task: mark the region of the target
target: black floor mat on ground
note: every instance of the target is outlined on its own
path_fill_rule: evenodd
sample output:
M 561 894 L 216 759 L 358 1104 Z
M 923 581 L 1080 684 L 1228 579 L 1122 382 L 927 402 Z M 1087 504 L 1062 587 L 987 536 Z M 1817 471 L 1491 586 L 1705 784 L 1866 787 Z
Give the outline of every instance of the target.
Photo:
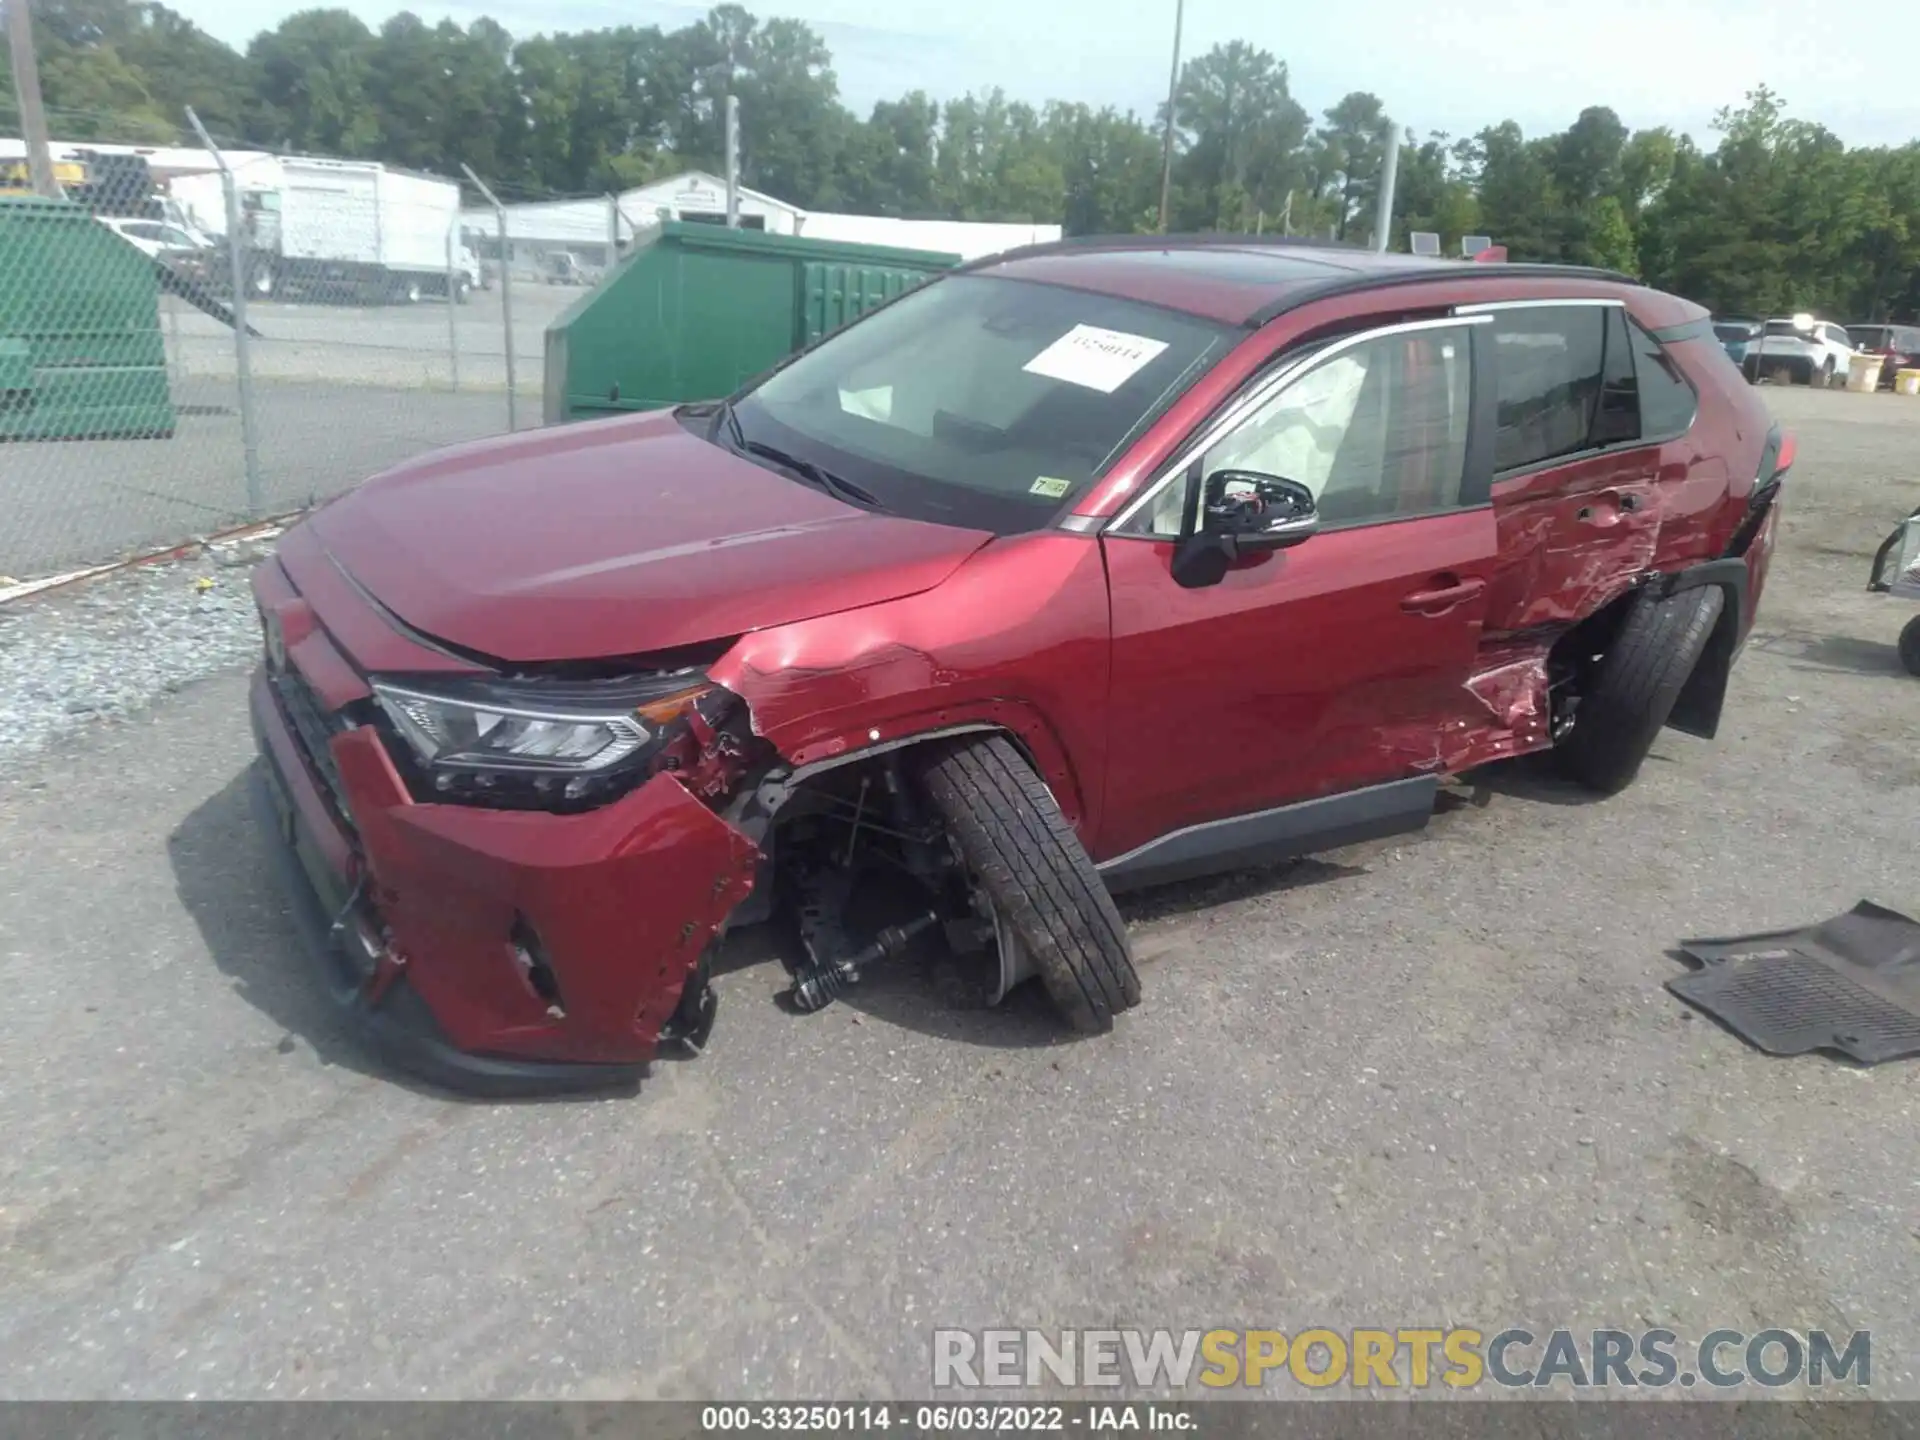
M 1851 911 L 1812 927 L 1740 937 L 1683 941 L 1679 949 L 1703 968 L 1668 981 L 1669 990 L 1717 1019 L 1765 1053 L 1788 1056 L 1820 1049 L 1837 1051 L 1867 1065 L 1920 1053 L 1920 923 L 1864 900 Z

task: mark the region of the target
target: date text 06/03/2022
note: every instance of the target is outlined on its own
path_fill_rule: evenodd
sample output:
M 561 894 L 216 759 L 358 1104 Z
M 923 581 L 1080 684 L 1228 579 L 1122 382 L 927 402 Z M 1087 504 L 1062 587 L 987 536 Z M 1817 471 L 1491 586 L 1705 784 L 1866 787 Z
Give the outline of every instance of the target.
M 1030 1405 L 956 1404 L 889 1405 L 869 1403 L 786 1405 L 712 1405 L 701 1408 L 701 1429 L 708 1433 L 742 1432 L 861 1433 L 904 1431 L 943 1434 L 966 1432 L 997 1434 L 1067 1432 L 1110 1434 L 1126 1431 L 1189 1432 L 1197 1427 L 1197 1418 L 1188 1410 L 1146 1403 L 1034 1404 Z

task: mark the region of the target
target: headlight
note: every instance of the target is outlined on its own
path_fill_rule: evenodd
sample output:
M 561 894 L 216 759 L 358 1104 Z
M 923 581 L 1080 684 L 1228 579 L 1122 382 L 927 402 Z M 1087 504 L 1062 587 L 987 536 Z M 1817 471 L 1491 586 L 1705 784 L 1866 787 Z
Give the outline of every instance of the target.
M 627 681 L 549 682 L 500 681 L 456 682 L 432 689 L 377 680 L 370 686 L 378 703 L 437 791 L 491 790 L 502 783 L 574 800 L 616 786 L 659 748 L 670 725 L 711 688 L 697 672 Z

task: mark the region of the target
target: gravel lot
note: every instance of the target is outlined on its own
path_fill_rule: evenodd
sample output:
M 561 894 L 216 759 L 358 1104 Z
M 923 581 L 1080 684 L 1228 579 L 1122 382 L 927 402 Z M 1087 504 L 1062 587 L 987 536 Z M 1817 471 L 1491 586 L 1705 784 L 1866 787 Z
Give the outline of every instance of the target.
M 1868 897 L 1920 914 L 1920 684 L 1899 674 L 1891 645 L 1909 610 L 1863 593 L 1867 556 L 1920 495 L 1920 402 L 1788 391 L 1771 398 L 1803 442 L 1771 587 L 1716 744 L 1667 735 L 1634 790 L 1601 804 L 1512 766 L 1417 838 L 1142 897 L 1128 906 L 1148 997 L 1111 1038 L 1068 1044 L 1032 996 L 999 1013 L 954 1010 L 921 971 L 897 971 L 815 1018 L 783 1014 L 767 937 L 748 931 L 731 948 L 714 1043 L 702 1060 L 661 1065 L 639 1096 L 547 1106 L 462 1104 L 372 1073 L 338 1037 L 302 975 L 242 794 L 249 746 L 239 663 L 252 644 L 238 569 L 174 566 L 0 613 L 0 731 L 0 831 L 0 978 L 9 993 L 0 1090 L 0 1396 L 908 1396 L 927 1390 L 933 1325 L 1325 1325 L 1628 1326 L 1873 1329 L 1875 1394 L 1919 1399 L 1920 1068 L 1763 1058 L 1663 992 L 1676 938 L 1809 923 Z

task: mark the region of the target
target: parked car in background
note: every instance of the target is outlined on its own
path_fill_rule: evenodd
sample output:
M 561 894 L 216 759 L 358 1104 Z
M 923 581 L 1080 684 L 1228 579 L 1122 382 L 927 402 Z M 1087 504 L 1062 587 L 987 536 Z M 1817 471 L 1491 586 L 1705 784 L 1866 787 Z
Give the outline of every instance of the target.
M 562 250 L 552 253 L 547 257 L 543 270 L 543 277 L 548 284 L 557 285 L 582 286 L 590 283 L 588 272 L 574 252 Z
M 1920 367 L 1920 326 L 1889 324 L 1848 326 L 1846 332 L 1857 351 L 1881 359 L 1882 365 L 1878 383 L 1880 388 L 1892 389 L 1899 369 Z
M 1714 332 L 1731 360 L 1737 365 L 1744 363 L 1749 346 L 1761 328 L 1759 322 L 1751 320 L 1725 319 L 1716 319 L 1713 323 Z
M 1074 1029 L 1103 1032 L 1141 996 L 1125 925 L 1109 893 L 1423 828 L 1444 775 L 1538 750 L 1597 793 L 1628 786 L 1664 726 L 1712 738 L 1761 597 L 1792 445 L 1730 363 L 1700 307 L 1603 271 L 1156 236 L 1016 249 L 938 277 L 846 326 L 727 399 L 512 435 L 406 463 L 310 514 L 254 574 L 264 640 L 250 701 L 258 742 L 257 813 L 344 1012 L 397 1060 L 466 1089 L 564 1088 L 633 1079 L 662 1043 L 703 1048 L 715 1009 L 709 977 L 721 936 L 780 911 L 798 923 L 792 1004 L 811 1011 L 929 926 L 982 959 L 993 1002 L 1034 976 Z M 851 899 L 869 873 L 903 905 L 877 933 Z
M 149 257 L 160 261 L 182 276 L 204 283 L 222 278 L 219 262 L 222 257 L 211 239 L 189 227 L 158 220 L 99 215 L 97 221 Z
M 213 249 L 213 241 L 207 237 L 185 227 L 161 221 L 111 216 L 96 216 L 98 222 L 150 256 L 170 258 L 185 254 L 204 253 Z
M 1769 319 L 1759 334 L 1749 344 L 1743 364 L 1749 381 L 1785 381 L 1827 388 L 1843 385 L 1850 373 L 1854 354 L 1853 344 L 1843 326 L 1805 314 Z

